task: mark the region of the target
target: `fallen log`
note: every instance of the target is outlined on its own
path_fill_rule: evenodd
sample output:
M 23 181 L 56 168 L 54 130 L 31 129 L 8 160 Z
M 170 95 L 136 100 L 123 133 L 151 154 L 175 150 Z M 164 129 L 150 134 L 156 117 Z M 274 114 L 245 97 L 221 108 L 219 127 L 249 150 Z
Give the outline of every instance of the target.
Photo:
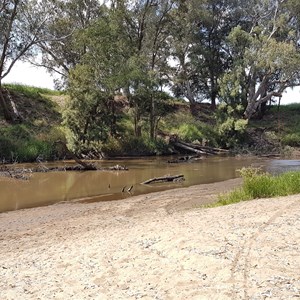
M 174 147 L 182 149 L 186 151 L 192 152 L 197 154 L 198 155 L 215 155 L 229 153 L 229 150 L 220 148 L 209 147 L 207 146 L 203 146 L 199 144 L 190 143 L 179 141 L 177 141 L 173 143 Z
M 207 146 L 203 146 L 199 144 L 191 143 L 183 143 L 189 145 L 196 148 L 197 149 L 199 149 L 203 151 L 206 151 L 214 153 L 229 153 L 230 151 L 226 149 L 220 148 L 211 147 Z
M 64 151 L 70 156 L 71 156 L 74 161 L 75 159 L 75 162 L 82 166 L 83 170 L 98 170 L 97 166 L 96 166 L 93 164 L 87 163 L 83 161 L 74 154 L 73 152 L 68 149 L 65 143 L 59 140 L 55 143 L 58 144 L 62 145 Z
M 147 180 L 144 182 L 141 183 L 144 184 L 148 184 L 162 182 L 174 182 L 184 180 L 184 175 L 176 175 L 170 176 L 172 175 L 168 175 L 161 177 L 157 177 Z
M 188 151 L 201 155 L 207 155 L 207 153 L 201 150 L 196 149 L 189 146 L 180 142 L 176 142 L 175 144 L 174 142 L 174 146 L 178 148 L 180 148 L 184 150 Z

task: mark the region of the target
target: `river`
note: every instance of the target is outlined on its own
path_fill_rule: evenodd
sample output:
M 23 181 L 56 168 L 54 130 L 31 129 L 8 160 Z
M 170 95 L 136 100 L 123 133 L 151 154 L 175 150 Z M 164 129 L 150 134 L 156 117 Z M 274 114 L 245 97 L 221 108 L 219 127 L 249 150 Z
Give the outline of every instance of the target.
M 288 160 L 273 160 L 254 157 L 217 157 L 205 158 L 201 160 L 182 163 L 172 164 L 167 162 L 171 157 L 150 157 L 152 158 L 134 159 L 110 160 L 98 162 L 103 167 L 115 166 L 116 164 L 128 166 L 129 171 L 106 171 L 64 172 L 33 173 L 30 179 L 25 181 L 21 180 L 15 180 L 8 178 L 0 178 L 0 212 L 15 210 L 52 204 L 64 201 L 70 201 L 87 202 L 117 200 L 122 199 L 136 195 L 180 187 L 187 187 L 193 185 L 223 181 L 229 179 L 239 177 L 238 169 L 249 166 L 260 167 L 272 173 L 276 173 L 292 169 L 300 169 L 300 161 Z M 177 183 L 166 183 L 147 185 L 140 184 L 145 180 L 171 174 L 169 175 L 184 174 L 185 181 Z M 70 163 L 68 162 L 59 162 L 60 165 Z M 131 192 L 126 191 L 133 185 Z M 25 165 L 25 167 L 29 167 L 33 165 Z

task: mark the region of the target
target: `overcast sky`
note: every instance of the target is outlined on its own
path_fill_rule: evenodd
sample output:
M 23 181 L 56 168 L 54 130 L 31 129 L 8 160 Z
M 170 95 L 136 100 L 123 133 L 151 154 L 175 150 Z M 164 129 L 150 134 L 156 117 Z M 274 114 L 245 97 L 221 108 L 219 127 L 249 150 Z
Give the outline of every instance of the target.
M 9 74 L 5 77 L 3 81 L 6 83 L 18 83 L 39 87 L 45 87 L 50 89 L 54 89 L 54 85 L 53 80 L 49 74 L 48 74 L 44 68 L 39 67 L 35 67 L 28 63 L 22 62 L 17 62 L 14 66 Z
M 53 78 L 47 73 L 45 69 L 32 66 L 28 63 L 22 62 L 17 62 L 10 73 L 3 81 L 6 83 L 18 83 L 35 86 L 39 87 L 43 87 L 51 89 L 55 89 L 54 88 Z M 294 88 L 294 90 L 289 89 L 287 92 L 285 92 L 282 98 L 282 104 L 286 104 L 291 103 L 300 102 L 300 88 Z

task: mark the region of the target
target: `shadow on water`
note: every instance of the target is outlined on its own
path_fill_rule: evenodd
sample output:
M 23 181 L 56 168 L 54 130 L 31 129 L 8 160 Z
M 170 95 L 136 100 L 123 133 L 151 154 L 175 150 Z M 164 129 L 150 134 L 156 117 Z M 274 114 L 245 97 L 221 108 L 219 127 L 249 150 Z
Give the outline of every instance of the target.
M 29 181 L 19 181 L 6 178 L 0 178 L 0 212 L 25 208 L 47 205 L 65 201 L 91 202 L 102 201 L 118 200 L 127 198 L 131 196 L 181 187 L 187 187 L 193 185 L 217 182 L 239 177 L 238 169 L 249 166 L 261 167 L 273 173 L 294 169 L 300 169 L 300 161 L 286 161 L 244 157 L 240 158 L 234 157 L 214 157 L 186 163 L 171 164 L 167 163 L 168 158 L 155 158 L 120 160 L 112 160 L 98 162 L 103 167 L 108 167 L 118 164 L 127 166 L 129 171 L 99 171 L 34 173 Z M 175 183 L 167 183 L 148 185 L 140 184 L 145 180 L 156 177 L 167 175 L 175 175 L 177 174 L 183 174 L 185 178 L 185 182 Z M 127 190 L 133 186 L 130 192 Z

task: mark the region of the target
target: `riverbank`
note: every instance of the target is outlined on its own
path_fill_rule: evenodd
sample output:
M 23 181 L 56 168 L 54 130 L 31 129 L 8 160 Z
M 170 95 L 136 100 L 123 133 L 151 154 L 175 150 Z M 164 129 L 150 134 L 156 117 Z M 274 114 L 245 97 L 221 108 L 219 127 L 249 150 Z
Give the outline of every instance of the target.
M 195 186 L 134 197 L 126 200 L 87 204 L 67 203 L 0 214 L 0 299 L 7 299 L 103 299 L 266 299 L 289 299 L 300 297 L 300 260 L 299 256 L 300 244 L 300 195 L 271 199 L 260 199 L 217 208 L 201 208 L 201 204 L 207 204 L 216 200 L 216 193 L 240 185 L 240 178 L 219 183 Z

